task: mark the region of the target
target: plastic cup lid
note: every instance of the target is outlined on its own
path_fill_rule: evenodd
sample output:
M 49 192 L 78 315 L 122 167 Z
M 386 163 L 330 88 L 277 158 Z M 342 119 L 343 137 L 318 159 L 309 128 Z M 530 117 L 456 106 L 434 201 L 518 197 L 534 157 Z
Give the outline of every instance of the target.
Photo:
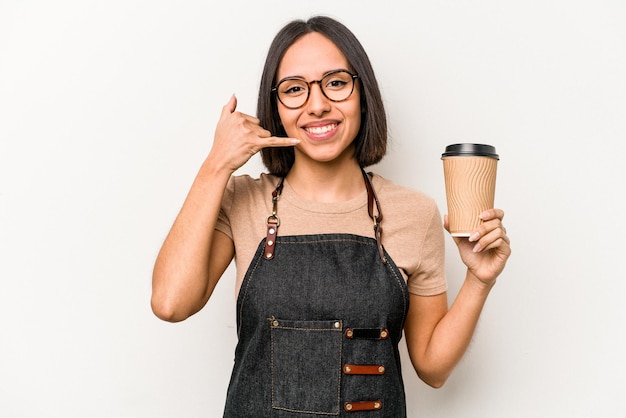
M 448 157 L 459 156 L 481 156 L 499 159 L 499 155 L 497 154 L 494 146 L 484 144 L 464 143 L 459 143 L 447 146 L 444 153 L 442 154 L 442 158 Z

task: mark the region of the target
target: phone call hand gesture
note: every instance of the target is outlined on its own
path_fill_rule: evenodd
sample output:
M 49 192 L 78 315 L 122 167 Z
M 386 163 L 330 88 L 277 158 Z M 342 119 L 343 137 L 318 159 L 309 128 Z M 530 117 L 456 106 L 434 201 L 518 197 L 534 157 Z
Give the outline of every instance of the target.
M 301 141 L 290 138 L 273 136 L 271 132 L 261 127 L 259 118 L 236 111 L 237 100 L 234 94 L 223 108 L 216 129 L 212 148 L 208 157 L 216 167 L 223 168 L 233 172 L 242 166 L 254 155 L 265 147 L 278 147 L 293 146 Z

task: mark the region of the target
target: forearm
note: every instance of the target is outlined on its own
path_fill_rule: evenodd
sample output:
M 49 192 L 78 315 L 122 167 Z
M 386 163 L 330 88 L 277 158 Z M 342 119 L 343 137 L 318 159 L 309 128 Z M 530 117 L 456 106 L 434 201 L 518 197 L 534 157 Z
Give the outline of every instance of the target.
M 226 185 L 232 173 L 226 169 L 222 169 L 207 158 L 197 175 L 178 215 L 162 246 L 155 263 L 153 274 L 152 307 L 156 315 L 165 320 L 176 321 L 184 319 L 197 311 L 203 306 L 219 277 L 212 277 L 211 272 L 216 271 L 211 264 L 211 248 L 215 232 L 215 227 Z
M 425 348 L 414 364 L 419 375 L 425 382 L 435 387 L 439 387 L 443 385 L 463 356 L 471 342 L 481 313 L 492 286 L 483 283 L 468 272 L 461 288 L 450 308 L 437 323 Z

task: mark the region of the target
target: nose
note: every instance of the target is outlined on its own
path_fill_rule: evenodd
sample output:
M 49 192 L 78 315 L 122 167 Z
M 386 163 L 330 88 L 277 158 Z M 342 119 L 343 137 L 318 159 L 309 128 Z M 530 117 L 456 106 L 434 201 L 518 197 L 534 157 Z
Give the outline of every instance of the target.
M 326 112 L 330 110 L 330 101 L 323 93 L 321 87 L 320 81 L 315 81 L 311 83 L 310 88 L 309 96 L 307 104 L 307 111 L 311 114 L 319 116 Z

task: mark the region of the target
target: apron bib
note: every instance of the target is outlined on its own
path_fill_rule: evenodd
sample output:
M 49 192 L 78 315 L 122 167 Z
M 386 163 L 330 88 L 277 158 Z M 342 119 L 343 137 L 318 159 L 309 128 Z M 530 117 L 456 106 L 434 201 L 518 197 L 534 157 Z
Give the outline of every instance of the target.
M 374 220 L 377 239 L 350 234 L 326 234 L 276 237 L 276 229 L 279 224 L 276 209 L 280 186 L 274 196 L 274 213 L 267 219 L 276 221 L 275 227 L 268 222 L 268 237 L 261 242 L 245 276 L 237 299 L 237 318 L 238 342 L 235 354 L 235 363 L 228 390 L 224 418 L 365 417 L 406 418 L 406 405 L 398 350 L 409 302 L 406 284 L 398 269 L 379 243 L 380 210 L 378 217 L 372 216 L 372 202 L 379 206 L 368 178 L 364 172 L 368 190 L 370 215 Z

